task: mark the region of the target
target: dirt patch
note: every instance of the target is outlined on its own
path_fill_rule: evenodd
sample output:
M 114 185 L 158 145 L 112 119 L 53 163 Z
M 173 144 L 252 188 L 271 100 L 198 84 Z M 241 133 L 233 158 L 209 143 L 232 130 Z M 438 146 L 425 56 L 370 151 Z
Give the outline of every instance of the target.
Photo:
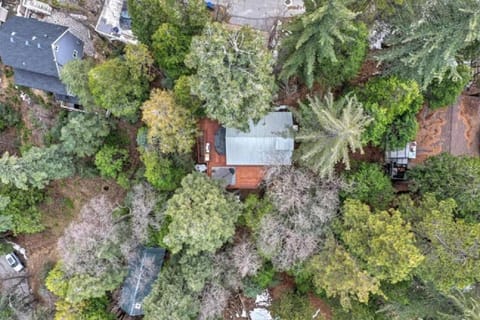
M 44 296 L 39 294 L 47 269 L 55 263 L 58 259 L 56 248 L 58 239 L 62 235 L 64 230 L 77 215 L 82 207 L 88 200 L 101 194 L 104 194 L 116 203 L 121 203 L 125 195 L 125 190 L 118 186 L 113 181 L 98 178 L 86 179 L 76 177 L 52 182 L 47 191 L 47 199 L 41 207 L 43 214 L 43 223 L 46 228 L 43 232 L 31 235 L 21 235 L 15 241 L 25 248 L 28 259 L 27 264 L 28 272 L 33 276 L 28 280 L 33 292 L 41 301 L 46 302 Z
M 378 67 L 378 62 L 374 60 L 370 60 L 368 59 L 366 60 L 365 60 L 355 78 L 353 78 L 350 82 L 351 85 L 356 86 L 362 86 L 372 78 L 380 73 L 380 71 Z
M 450 107 L 432 111 L 425 108 L 417 115 L 417 120 L 419 124 L 419 131 L 417 135 L 417 158 L 412 161 L 414 165 L 422 162 L 429 157 L 439 154 L 443 152 L 448 152 L 456 156 L 463 155 L 467 155 L 476 156 L 480 155 L 479 145 L 480 143 L 480 98 L 472 96 L 462 95 L 459 99 L 457 103 Z
M 22 120 L 26 128 L 29 133 L 29 141 L 23 141 L 26 143 L 30 143 L 36 146 L 43 146 L 44 142 L 44 136 L 54 124 L 58 110 L 52 107 L 48 109 L 41 105 L 33 102 L 23 101 L 20 111 L 22 116 Z
M 324 317 L 322 318 L 325 320 L 332 320 L 333 315 L 330 307 L 326 302 L 314 295 L 310 293 L 308 294 L 310 303 L 315 310 L 319 310 L 319 314 Z
M 7 128 L 7 129 L 0 133 L 0 154 L 5 154 L 3 153 L 7 152 L 11 155 L 18 155 L 18 149 L 20 142 L 18 138 L 17 128 Z

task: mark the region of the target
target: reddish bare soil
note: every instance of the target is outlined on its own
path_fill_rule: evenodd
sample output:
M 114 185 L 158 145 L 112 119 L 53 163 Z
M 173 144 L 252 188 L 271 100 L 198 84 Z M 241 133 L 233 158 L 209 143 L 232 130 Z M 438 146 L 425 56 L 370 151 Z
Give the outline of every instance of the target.
M 423 162 L 428 157 L 444 152 L 448 152 L 454 155 L 465 155 L 480 156 L 479 142 L 480 122 L 480 98 L 466 95 L 462 95 L 456 104 L 447 108 L 431 111 L 425 108 L 416 116 L 419 123 L 419 131 L 417 135 L 417 158 L 413 162 L 414 164 Z
M 34 293 L 38 296 L 39 289 L 43 284 L 46 269 L 54 264 L 58 259 L 56 248 L 58 238 L 62 235 L 64 230 L 77 215 L 85 202 L 94 197 L 103 194 L 109 197 L 112 201 L 120 203 L 123 199 L 125 194 L 124 190 L 113 182 L 99 178 L 85 179 L 76 177 L 52 182 L 47 191 L 47 199 L 41 209 L 43 213 L 43 224 L 47 227 L 43 232 L 31 235 L 21 235 L 15 241 L 26 249 L 28 272 L 33 276 L 29 279 L 29 283 Z

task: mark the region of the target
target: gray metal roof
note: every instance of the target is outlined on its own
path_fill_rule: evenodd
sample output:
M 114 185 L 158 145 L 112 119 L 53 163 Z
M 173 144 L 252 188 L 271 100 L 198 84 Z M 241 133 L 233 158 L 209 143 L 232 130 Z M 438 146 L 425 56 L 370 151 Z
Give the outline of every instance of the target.
M 256 124 L 250 121 L 248 132 L 243 132 L 237 129 L 229 128 L 226 129 L 226 161 L 227 165 L 290 165 L 294 146 L 294 140 L 291 131 L 293 123 L 292 113 L 288 112 L 272 112 L 268 114 Z
M 164 260 L 165 249 L 159 248 L 143 248 L 140 249 L 136 258 L 131 261 L 128 275 L 122 288 L 120 299 L 120 306 L 125 312 L 131 316 L 138 316 L 144 314 L 143 307 L 143 300 L 150 293 L 153 284 L 157 278 Z
M 70 60 L 83 58 L 83 42 L 74 36 L 69 32 L 67 27 L 22 17 L 13 16 L 6 21 L 6 23 L 0 26 L 0 54 L 3 64 L 13 67 L 15 75 L 16 84 L 26 86 L 64 95 L 67 93 L 65 88 L 58 78 L 61 67 Z

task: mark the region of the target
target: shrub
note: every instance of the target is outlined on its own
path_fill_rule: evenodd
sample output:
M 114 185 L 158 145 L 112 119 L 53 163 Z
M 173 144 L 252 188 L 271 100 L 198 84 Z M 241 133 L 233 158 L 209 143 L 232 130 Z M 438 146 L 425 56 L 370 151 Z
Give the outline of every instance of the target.
M 353 173 L 347 176 L 347 181 L 349 182 L 349 186 L 341 194 L 343 198 L 348 198 L 355 199 L 368 204 L 374 208 L 381 210 L 387 209 L 391 201 L 393 200 L 395 192 L 389 177 L 385 175 L 384 171 L 378 164 L 370 163 L 362 163 L 358 169 Z
M 102 176 L 108 178 L 116 178 L 121 171 L 128 158 L 128 151 L 125 149 L 120 149 L 116 147 L 112 146 L 106 145 L 99 150 L 95 157 L 95 164 L 99 170 Z
M 315 313 L 315 309 L 311 305 L 307 296 L 301 296 L 296 293 L 289 292 L 285 294 L 279 299 L 274 301 L 271 308 L 272 313 L 275 317 L 280 319 L 299 320 L 311 319 Z
M 10 127 L 14 126 L 20 122 L 20 116 L 17 111 L 12 108 L 11 106 L 1 103 L 0 104 L 0 131 L 2 131 L 9 127 Z
M 425 93 L 425 96 L 428 101 L 429 108 L 436 109 L 448 106 L 454 103 L 463 90 L 466 85 L 471 79 L 471 71 L 469 67 L 464 65 L 457 66 L 457 71 L 461 78 L 455 81 L 450 78 L 443 79 L 442 81 L 435 80 L 430 84 Z
M 173 161 L 169 158 L 159 155 L 155 152 L 145 152 L 141 158 L 145 166 L 145 177 L 150 184 L 160 191 L 173 191 L 179 186 L 182 179 L 186 174 L 186 172 L 183 168 L 175 166 Z
M 248 227 L 250 230 L 255 231 L 259 228 L 262 219 L 264 215 L 271 212 L 274 208 L 273 204 L 266 198 L 260 198 L 259 196 L 252 194 L 247 196 L 244 202 L 244 209 L 242 214 L 239 219 L 239 223 Z

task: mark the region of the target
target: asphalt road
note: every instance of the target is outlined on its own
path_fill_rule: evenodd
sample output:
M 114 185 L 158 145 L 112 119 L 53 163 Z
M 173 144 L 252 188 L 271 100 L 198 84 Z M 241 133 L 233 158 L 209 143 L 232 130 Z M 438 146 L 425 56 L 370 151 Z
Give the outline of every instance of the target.
M 240 25 L 249 25 L 255 28 L 269 32 L 277 18 L 282 17 L 287 17 L 297 15 L 304 12 L 304 7 L 303 0 L 210 0 L 211 2 L 225 6 L 226 6 L 231 17 L 230 23 Z M 290 2 L 288 6 L 284 3 Z

